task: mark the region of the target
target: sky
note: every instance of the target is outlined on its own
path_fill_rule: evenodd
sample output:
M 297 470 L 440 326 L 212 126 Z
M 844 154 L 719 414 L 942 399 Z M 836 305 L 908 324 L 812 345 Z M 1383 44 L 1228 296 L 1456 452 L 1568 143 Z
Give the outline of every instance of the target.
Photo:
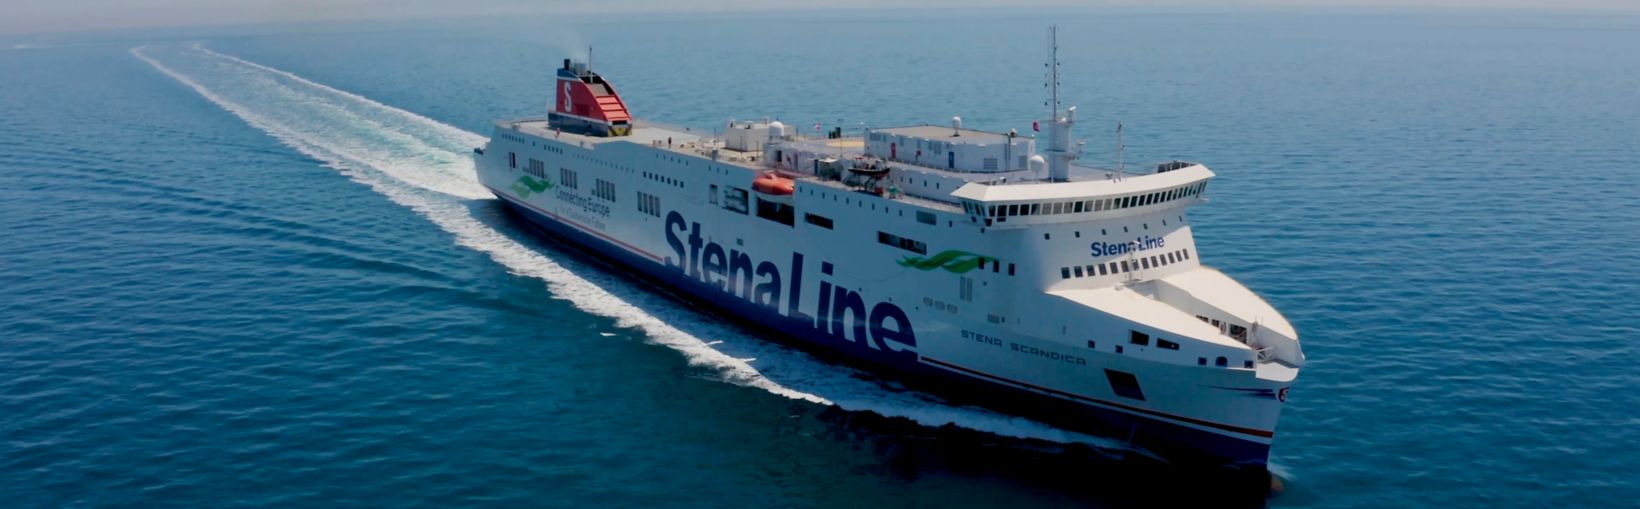
M 1107 6 L 1224 9 L 1309 6 L 1319 7 L 1480 9 L 1484 8 L 1640 11 L 1640 0 L 1161 0 L 831 0 L 821 1 L 767 0 L 0 0 L 0 34 L 22 34 L 114 29 L 224 25 L 266 23 L 569 13 L 669 12 L 715 12 L 936 7 L 940 8 L 1035 5 L 1048 6 Z

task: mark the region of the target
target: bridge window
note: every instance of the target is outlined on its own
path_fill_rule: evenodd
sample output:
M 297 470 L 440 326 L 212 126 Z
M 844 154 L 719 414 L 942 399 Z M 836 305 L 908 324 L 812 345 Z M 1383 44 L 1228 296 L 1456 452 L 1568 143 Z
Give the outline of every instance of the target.
M 1067 267 L 1061 267 L 1061 273 L 1062 279 L 1069 279 L 1071 276 L 1071 270 Z
M 1073 271 L 1076 278 L 1080 278 L 1084 277 L 1083 267 L 1079 266 L 1075 266 Z

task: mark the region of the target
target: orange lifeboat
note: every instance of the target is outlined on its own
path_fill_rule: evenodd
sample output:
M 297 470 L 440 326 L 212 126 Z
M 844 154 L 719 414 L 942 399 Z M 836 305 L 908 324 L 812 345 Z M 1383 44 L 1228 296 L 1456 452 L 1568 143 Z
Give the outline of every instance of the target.
M 788 196 L 794 194 L 795 188 L 795 182 L 793 179 L 781 176 L 773 172 L 768 172 L 760 175 L 754 179 L 752 186 L 755 191 L 769 195 Z

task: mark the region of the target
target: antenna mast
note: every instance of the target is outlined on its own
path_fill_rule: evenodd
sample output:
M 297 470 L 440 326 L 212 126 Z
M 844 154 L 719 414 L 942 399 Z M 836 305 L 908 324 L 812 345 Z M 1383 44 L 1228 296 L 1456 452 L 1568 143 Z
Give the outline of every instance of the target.
M 1048 65 L 1050 69 L 1049 74 L 1050 101 L 1051 111 L 1050 120 L 1058 120 L 1060 104 L 1058 90 L 1060 80 L 1059 75 L 1059 62 L 1057 58 L 1057 25 L 1051 25 L 1049 28 L 1049 61 Z
M 1117 145 L 1116 164 L 1117 162 L 1116 175 L 1117 179 L 1121 179 L 1125 175 L 1124 162 L 1124 157 L 1125 145 L 1123 141 L 1123 124 L 1119 120 L 1116 131 Z
M 1079 150 L 1073 151 L 1071 140 L 1071 129 L 1075 121 L 1076 106 L 1071 106 L 1061 115 L 1058 90 L 1060 77 L 1057 53 L 1057 25 L 1049 26 L 1049 57 L 1047 79 L 1050 96 L 1049 103 L 1052 110 L 1049 122 L 1049 148 L 1045 152 L 1048 157 L 1049 181 L 1064 182 L 1070 180 L 1070 162 L 1077 158 Z

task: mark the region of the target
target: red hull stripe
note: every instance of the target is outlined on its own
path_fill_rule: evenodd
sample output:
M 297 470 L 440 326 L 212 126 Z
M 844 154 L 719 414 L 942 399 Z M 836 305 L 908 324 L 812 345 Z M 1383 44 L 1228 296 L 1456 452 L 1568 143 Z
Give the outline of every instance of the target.
M 927 357 L 921 357 L 922 361 L 945 368 L 962 372 L 1067 398 L 1115 408 L 1130 412 L 1158 417 L 1222 430 L 1265 438 L 1273 438 L 1273 431 L 1261 430 L 1236 426 L 1169 414 L 1056 390 L 989 374 Z
M 561 216 L 535 206 L 521 200 L 507 200 L 515 203 L 520 204 L 554 219 L 555 220 L 575 227 L 585 232 L 611 242 L 650 259 L 658 263 L 664 263 L 662 258 L 590 228 L 569 220 Z M 483 186 L 500 196 L 502 192 L 487 185 Z

